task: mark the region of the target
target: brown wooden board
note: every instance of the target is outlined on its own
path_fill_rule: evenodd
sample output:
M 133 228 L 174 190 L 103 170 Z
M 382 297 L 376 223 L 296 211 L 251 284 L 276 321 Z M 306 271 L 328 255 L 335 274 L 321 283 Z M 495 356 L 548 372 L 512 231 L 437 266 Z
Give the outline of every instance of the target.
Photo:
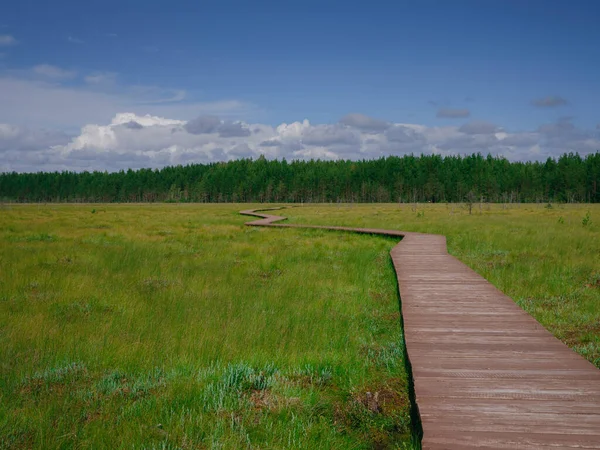
M 416 401 L 423 428 L 422 449 L 600 449 L 600 370 L 562 343 L 508 297 L 464 264 L 448 254 L 444 236 L 381 229 L 277 224 L 286 217 L 260 213 L 256 210 L 247 210 L 240 213 L 261 218 L 245 224 L 251 226 L 317 228 L 401 237 L 401 241 L 391 251 L 400 291 L 406 346 L 412 368 Z

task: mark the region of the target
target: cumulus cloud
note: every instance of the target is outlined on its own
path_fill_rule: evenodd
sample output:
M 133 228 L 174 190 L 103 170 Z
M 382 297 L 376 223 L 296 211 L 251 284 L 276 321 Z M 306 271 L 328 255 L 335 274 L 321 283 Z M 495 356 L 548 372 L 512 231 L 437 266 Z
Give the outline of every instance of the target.
M 556 141 L 559 143 L 566 140 L 571 141 L 588 139 L 593 137 L 594 135 L 591 131 L 578 128 L 576 125 L 572 123 L 571 118 L 567 117 L 560 119 L 553 123 L 544 124 L 539 127 L 537 131 L 549 141 Z
M 226 154 L 233 157 L 238 158 L 246 158 L 251 157 L 256 155 L 256 152 L 249 147 L 247 143 L 242 143 L 236 145 L 229 150 Z
M 0 35 L 0 46 L 10 46 L 15 45 L 19 42 L 11 35 Z
M 282 144 L 280 140 L 274 139 L 272 140 L 268 140 L 264 141 L 259 144 L 262 147 L 274 147 L 281 146 Z
M 134 120 L 132 120 L 121 125 L 129 129 L 143 129 L 144 127 L 144 126 Z
M 191 134 L 197 135 L 217 133 L 221 137 L 246 137 L 251 135 L 250 129 L 245 125 L 240 122 L 221 121 L 218 117 L 210 115 L 198 117 L 188 122 L 183 125 L 184 130 Z
M 359 141 L 358 135 L 348 128 L 338 125 L 316 125 L 318 126 L 308 127 L 302 132 L 301 139 L 304 144 L 315 146 L 330 146 L 340 144 L 357 144 Z
M 251 133 L 247 126 L 239 122 L 225 122 L 219 126 L 219 137 L 243 137 L 250 136 Z
M 470 116 L 470 111 L 467 109 L 458 109 L 444 108 L 440 108 L 437 112 L 436 117 L 441 118 L 465 118 Z
M 597 134 L 590 130 L 581 129 L 571 122 L 571 118 L 562 118 L 553 123 L 541 125 L 538 130 L 544 148 L 557 151 L 561 148 L 563 152 L 568 151 L 574 151 L 584 153 L 592 152 L 600 150 L 600 140 Z
M 372 118 L 365 115 L 356 113 L 352 113 L 347 115 L 340 119 L 340 123 L 366 132 L 377 132 L 382 131 L 390 127 L 390 123 L 377 119 Z
M 474 122 L 470 122 L 463 125 L 459 128 L 460 132 L 471 135 L 478 134 L 492 134 L 496 133 L 499 129 L 496 125 L 486 122 L 480 121 L 476 121 Z
M 147 114 L 143 116 L 139 116 L 133 113 L 121 113 L 116 115 L 113 119 L 111 123 L 113 125 L 119 125 L 128 123 L 135 122 L 143 126 L 147 127 L 159 125 L 160 126 L 165 126 L 180 125 L 186 122 L 175 119 L 170 119 L 154 116 Z
M 414 129 L 406 126 L 400 125 L 396 125 L 386 130 L 385 135 L 389 142 L 400 142 L 402 143 L 419 141 L 425 138 Z
M 300 139 L 305 132 L 311 128 L 311 123 L 306 119 L 301 122 L 294 122 L 290 124 L 283 123 L 277 127 L 277 134 L 286 139 Z
M 488 149 L 488 151 L 492 150 L 499 142 L 498 138 L 494 135 L 486 134 L 464 134 L 451 139 L 439 145 L 440 150 L 441 149 L 458 153 L 465 152 L 469 153 L 479 151 L 482 149 Z
M 577 129 L 574 125 L 569 118 L 563 118 L 553 123 L 545 124 L 541 125 L 538 129 L 539 132 L 548 136 L 551 137 L 563 136 L 577 131 Z
M 548 96 L 541 98 L 534 99 L 530 102 L 535 106 L 541 108 L 549 108 L 567 105 L 569 101 L 560 96 Z
M 216 133 L 221 125 L 220 119 L 215 116 L 207 115 L 198 117 L 188 122 L 184 126 L 185 130 L 189 133 L 197 135 L 201 134 Z
M 77 74 L 76 72 L 59 68 L 59 67 L 47 64 L 42 64 L 33 67 L 33 72 L 38 75 L 53 79 L 67 79 L 74 78 Z
M 21 152 L 28 151 L 37 151 L 44 148 L 48 148 L 58 145 L 64 145 L 68 143 L 71 138 L 66 134 L 59 131 L 45 130 L 41 129 L 37 130 L 33 130 L 29 128 L 6 124 L 0 124 L 0 153 L 10 151 L 17 151 Z
M 500 144 L 504 146 L 524 148 L 525 147 L 531 147 L 537 144 L 540 140 L 540 136 L 538 133 L 528 132 L 513 134 L 508 134 L 500 139 Z
M 380 152 L 378 156 L 393 155 L 401 155 L 411 153 L 432 153 L 436 147 L 433 143 L 428 141 L 427 136 L 422 128 L 406 125 L 396 124 L 389 128 L 385 133 L 378 137 L 379 139 L 369 141 L 368 148 L 373 152 Z
M 84 126 L 77 135 L 71 136 L 58 132 L 0 124 L 0 171 L 75 170 L 115 170 L 146 167 L 157 168 L 167 165 L 226 161 L 263 155 L 268 158 L 305 159 L 311 158 L 332 159 L 367 159 L 390 155 L 431 154 L 451 155 L 478 152 L 505 156 L 512 160 L 544 159 L 568 151 L 577 151 L 584 154 L 600 150 L 598 131 L 580 129 L 568 118 L 542 125 L 537 130 L 510 132 L 495 125 L 483 122 L 473 122 L 459 126 L 430 127 L 416 124 L 394 123 L 378 132 L 369 127 L 362 129 L 344 123 L 330 124 L 312 124 L 307 120 L 281 124 L 275 127 L 266 124 L 227 120 L 214 115 L 202 115 L 188 121 L 148 114 L 142 115 L 131 113 L 118 113 L 105 125 L 91 123 Z
M 60 167 L 53 165 L 58 162 L 61 168 L 73 167 L 72 163 L 62 166 L 60 153 L 55 148 L 66 145 L 72 137 L 62 132 L 42 129 L 33 129 L 0 123 L 0 171 L 11 171 L 28 172 L 44 170 L 56 170 Z

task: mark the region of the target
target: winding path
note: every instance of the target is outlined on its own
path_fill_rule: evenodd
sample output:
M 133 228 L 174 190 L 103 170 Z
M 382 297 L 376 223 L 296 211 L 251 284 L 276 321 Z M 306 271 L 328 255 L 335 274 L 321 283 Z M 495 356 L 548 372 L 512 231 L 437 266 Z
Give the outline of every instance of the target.
M 391 251 L 401 294 L 405 339 L 413 374 L 415 397 L 423 429 L 422 449 L 466 449 L 470 448 L 505 449 L 600 449 L 600 370 L 558 340 L 534 319 L 481 276 L 447 253 L 445 236 L 380 229 L 279 224 L 285 217 L 260 213 L 255 210 L 245 210 L 240 213 L 261 218 L 245 224 L 257 226 L 315 228 L 392 236 L 403 238 Z

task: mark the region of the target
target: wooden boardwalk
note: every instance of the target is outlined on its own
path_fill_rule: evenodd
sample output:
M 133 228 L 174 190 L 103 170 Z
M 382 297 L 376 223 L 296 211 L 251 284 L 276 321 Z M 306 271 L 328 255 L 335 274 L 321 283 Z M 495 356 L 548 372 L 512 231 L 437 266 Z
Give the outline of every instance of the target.
M 286 218 L 247 210 L 240 213 L 262 218 L 246 224 L 252 226 L 319 228 L 402 237 L 402 241 L 391 250 L 400 290 L 406 347 L 412 367 L 416 401 L 423 429 L 422 449 L 600 449 L 600 370 L 563 344 L 509 298 L 464 264 L 448 254 L 444 236 L 376 229 L 278 224 L 273 223 Z

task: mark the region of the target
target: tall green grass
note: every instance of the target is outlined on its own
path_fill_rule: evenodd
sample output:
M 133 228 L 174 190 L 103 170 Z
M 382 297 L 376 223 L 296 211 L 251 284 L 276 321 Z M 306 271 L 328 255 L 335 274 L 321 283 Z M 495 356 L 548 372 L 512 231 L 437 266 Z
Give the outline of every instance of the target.
M 35 205 L 2 207 L 0 214 L 0 448 L 183 448 L 411 448 L 410 413 L 397 292 L 388 253 L 394 242 L 383 238 L 309 230 L 257 229 L 242 226 L 247 219 L 238 215 L 239 205 L 168 205 Z
M 245 228 L 237 211 L 249 205 L 37 205 L 0 207 L 0 448 L 224 448 L 412 448 L 410 408 L 395 277 L 387 253 L 396 242 L 383 238 L 315 230 Z M 446 234 L 450 252 L 494 283 L 566 343 L 600 367 L 600 239 L 600 208 L 595 205 L 510 205 L 476 205 L 472 215 L 458 205 L 307 205 L 282 212 L 294 223 L 366 226 Z
M 472 216 L 464 206 L 455 204 L 410 204 L 364 205 L 307 206 L 285 210 L 291 223 L 324 224 L 387 228 L 446 235 L 449 252 L 471 267 L 512 298 L 556 336 L 595 365 L 600 368 L 600 205 L 544 204 L 474 204 Z

